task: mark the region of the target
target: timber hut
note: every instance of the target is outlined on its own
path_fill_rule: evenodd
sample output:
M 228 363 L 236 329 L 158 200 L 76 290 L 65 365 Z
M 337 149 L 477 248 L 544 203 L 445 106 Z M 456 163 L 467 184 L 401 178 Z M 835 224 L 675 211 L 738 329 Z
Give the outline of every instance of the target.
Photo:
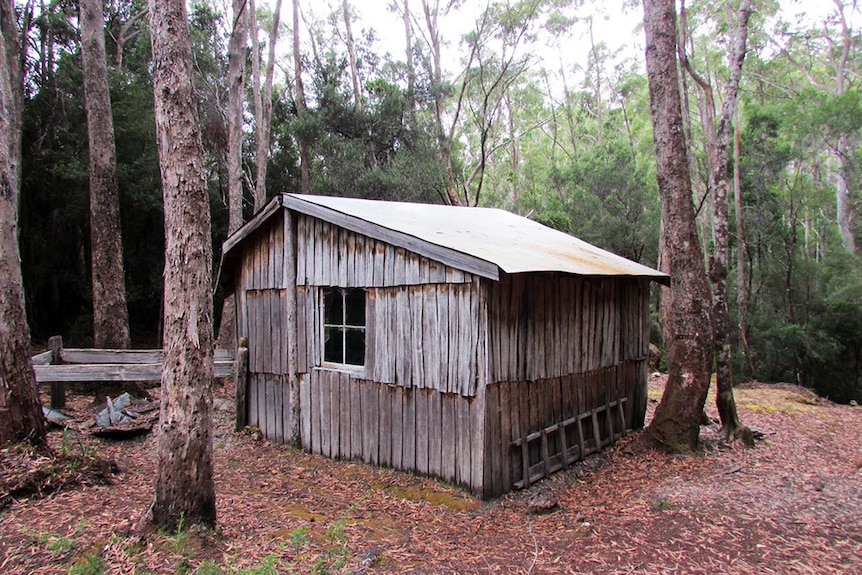
M 232 271 L 237 314 L 237 336 L 248 340 L 249 366 L 247 389 L 239 389 L 238 418 L 258 427 L 269 440 L 296 443 L 306 450 L 335 458 L 354 459 L 441 478 L 487 499 L 527 485 L 603 448 L 645 421 L 650 281 L 667 282 L 668 276 L 521 217 L 502 210 L 284 194 L 278 195 L 224 243 L 225 268 Z

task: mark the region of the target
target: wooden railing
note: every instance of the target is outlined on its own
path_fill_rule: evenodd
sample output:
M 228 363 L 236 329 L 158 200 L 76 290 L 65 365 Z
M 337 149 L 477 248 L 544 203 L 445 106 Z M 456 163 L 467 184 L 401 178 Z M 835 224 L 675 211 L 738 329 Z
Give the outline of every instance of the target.
M 160 381 L 164 356 L 162 350 L 91 349 L 81 348 L 63 348 L 61 336 L 55 336 L 49 339 L 50 350 L 31 357 L 37 383 L 51 382 L 51 407 L 58 409 L 65 406 L 65 382 L 129 382 Z M 245 386 L 248 366 L 248 349 L 240 346 L 236 351 L 217 349 L 214 354 L 214 377 L 221 378 L 236 376 L 238 384 Z

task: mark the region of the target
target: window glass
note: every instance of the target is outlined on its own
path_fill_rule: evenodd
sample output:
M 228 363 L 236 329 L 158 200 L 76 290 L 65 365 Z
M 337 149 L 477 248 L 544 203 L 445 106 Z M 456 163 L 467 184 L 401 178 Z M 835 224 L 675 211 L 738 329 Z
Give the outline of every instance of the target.
M 333 325 L 343 325 L 344 321 L 343 312 L 343 295 L 340 290 L 328 288 L 324 290 L 324 324 Z
M 352 326 L 365 326 L 365 291 L 360 289 L 345 290 L 346 324 Z
M 325 362 L 344 363 L 343 338 L 343 328 L 336 327 L 324 326 L 324 335 L 323 358 Z
M 364 365 L 365 347 L 365 329 L 360 329 L 351 328 L 346 331 L 346 359 L 345 363 L 353 365 Z

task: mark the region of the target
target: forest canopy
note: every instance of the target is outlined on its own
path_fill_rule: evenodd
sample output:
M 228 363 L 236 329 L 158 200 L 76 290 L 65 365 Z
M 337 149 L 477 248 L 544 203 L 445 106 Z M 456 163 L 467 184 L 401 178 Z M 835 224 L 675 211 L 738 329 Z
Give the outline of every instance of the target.
M 660 213 L 646 74 L 641 54 L 606 44 L 594 32 L 594 23 L 623 8 L 580 0 L 515 0 L 491 2 L 481 11 L 468 2 L 396 1 L 390 7 L 402 29 L 375 30 L 349 1 L 331 2 L 324 9 L 306 2 L 259 4 L 247 22 L 245 39 L 234 35 L 237 21 L 228 2 L 193 1 L 189 8 L 197 103 L 203 140 L 212 223 L 213 277 L 218 275 L 220 247 L 229 230 L 230 60 L 243 67 L 240 180 L 243 218 L 252 215 L 256 193 L 300 192 L 392 200 L 457 203 L 505 208 L 647 265 L 658 266 Z M 732 357 L 735 378 L 802 383 L 837 401 L 862 401 L 862 272 L 856 243 L 862 174 L 862 108 L 858 80 L 862 60 L 856 3 L 836 0 L 820 16 L 795 19 L 796 3 L 754 1 L 732 132 L 737 147 L 725 166 L 731 180 L 729 290 Z M 68 0 L 18 4 L 18 20 L 25 42 L 20 248 L 28 318 L 35 341 L 60 333 L 72 347 L 93 344 L 87 129 L 78 5 Z M 159 343 L 165 242 L 146 1 L 110 0 L 104 6 L 105 42 L 115 141 L 126 293 L 133 346 Z M 698 0 L 686 5 L 683 52 L 692 68 L 715 87 L 725 85 L 732 31 L 724 5 Z M 704 261 L 714 257 L 706 120 L 710 106 L 720 107 L 725 96 L 719 88 L 711 105 L 690 75 L 683 75 L 685 127 Z M 454 17 L 472 23 L 461 36 L 442 26 Z M 404 53 L 389 51 L 383 35 L 404 37 Z

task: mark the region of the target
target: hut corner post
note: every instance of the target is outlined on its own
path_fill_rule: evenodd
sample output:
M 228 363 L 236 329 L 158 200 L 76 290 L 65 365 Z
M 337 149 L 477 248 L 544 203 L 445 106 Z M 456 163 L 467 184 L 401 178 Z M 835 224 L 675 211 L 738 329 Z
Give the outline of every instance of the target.
M 248 420 L 248 407 L 247 402 L 248 380 L 248 364 L 249 356 L 248 343 L 246 338 L 240 338 L 236 354 L 236 402 L 235 431 L 239 431 L 246 427 Z

